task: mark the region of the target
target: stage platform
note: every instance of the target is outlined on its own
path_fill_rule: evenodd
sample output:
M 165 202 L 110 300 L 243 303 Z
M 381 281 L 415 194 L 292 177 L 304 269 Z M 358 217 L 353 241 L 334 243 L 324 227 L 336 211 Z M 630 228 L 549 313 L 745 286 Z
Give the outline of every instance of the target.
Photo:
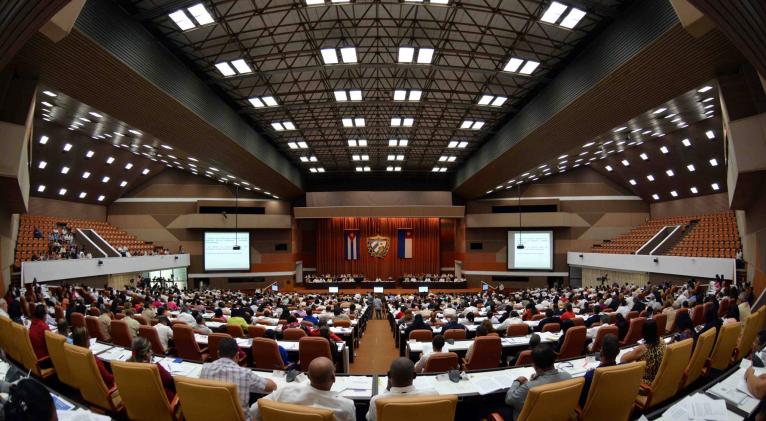
M 481 293 L 481 288 L 446 289 L 434 288 L 429 290 L 429 292 L 438 293 Z M 384 288 L 384 294 L 418 294 L 418 288 Z M 341 289 L 338 294 L 365 294 L 373 292 L 372 288 L 351 288 L 347 289 Z M 327 290 L 311 289 L 300 287 L 293 288 L 293 292 L 304 294 L 327 294 Z

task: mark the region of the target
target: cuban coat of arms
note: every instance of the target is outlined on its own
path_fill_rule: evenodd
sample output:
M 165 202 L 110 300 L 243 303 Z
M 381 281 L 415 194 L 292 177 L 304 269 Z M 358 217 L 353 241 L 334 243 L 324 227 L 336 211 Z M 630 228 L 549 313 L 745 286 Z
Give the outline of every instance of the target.
M 389 237 L 380 236 L 367 237 L 367 246 L 368 252 L 370 256 L 380 258 L 384 258 L 387 254 L 389 250 L 391 242 Z

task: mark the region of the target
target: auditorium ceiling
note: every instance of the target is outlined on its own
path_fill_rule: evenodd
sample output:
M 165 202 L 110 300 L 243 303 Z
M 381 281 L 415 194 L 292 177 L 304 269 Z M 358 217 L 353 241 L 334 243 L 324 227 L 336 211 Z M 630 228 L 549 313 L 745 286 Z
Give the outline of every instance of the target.
M 119 0 L 122 9 L 146 27 L 167 48 L 220 94 L 237 112 L 270 141 L 311 180 L 353 174 L 360 177 L 413 176 L 449 180 L 456 169 L 546 84 L 592 37 L 612 21 L 629 2 L 613 0 L 552 3 L 546 0 L 502 0 L 491 2 L 475 0 L 356 1 L 326 0 L 231 1 Z
M 89 106 L 49 87 L 42 87 L 37 94 L 36 115 L 30 167 L 31 193 L 36 196 L 101 204 L 110 203 L 166 168 L 174 168 L 205 177 L 243 189 L 242 193 L 250 197 L 279 198 L 276 194 L 264 190 L 256 184 L 234 174 L 227 167 L 209 163 L 206 153 L 194 156 L 178 150 L 160 140 L 108 115 L 102 111 Z
M 726 163 L 719 95 L 713 82 L 695 88 L 672 100 L 662 103 L 573 149 L 566 151 L 556 158 L 529 169 L 486 192 L 487 196 L 508 196 L 501 193 L 507 190 L 512 194 L 516 191 L 513 187 L 534 182 L 542 178 L 562 173 L 585 165 L 628 189 L 649 203 L 722 192 L 726 190 Z

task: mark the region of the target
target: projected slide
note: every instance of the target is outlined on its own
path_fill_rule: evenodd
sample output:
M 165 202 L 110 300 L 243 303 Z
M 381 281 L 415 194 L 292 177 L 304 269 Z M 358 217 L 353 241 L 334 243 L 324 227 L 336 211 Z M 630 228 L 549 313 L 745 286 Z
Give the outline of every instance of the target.
M 508 231 L 508 269 L 553 270 L 553 231 Z M 523 245 L 523 248 L 519 248 L 518 245 Z
M 249 241 L 250 237 L 248 232 L 204 232 L 204 261 L 205 271 L 237 270 L 242 271 L 250 270 L 250 252 Z M 238 249 L 234 248 L 238 245 Z

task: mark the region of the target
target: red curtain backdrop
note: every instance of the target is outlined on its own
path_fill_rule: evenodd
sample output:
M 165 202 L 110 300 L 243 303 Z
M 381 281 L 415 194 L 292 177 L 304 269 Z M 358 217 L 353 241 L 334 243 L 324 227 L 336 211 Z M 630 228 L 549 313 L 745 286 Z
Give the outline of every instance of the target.
M 440 229 L 439 218 L 331 218 L 318 221 L 316 235 L 316 266 L 318 274 L 343 274 L 350 273 L 363 275 L 369 279 L 379 277 L 384 279 L 390 277 L 397 279 L 405 274 L 440 273 Z M 356 260 L 346 260 L 344 253 L 344 229 L 358 229 L 361 237 L 360 258 Z M 397 232 L 398 228 L 411 228 L 413 232 L 413 259 L 401 259 L 397 257 Z M 389 251 L 384 258 L 371 257 L 367 250 L 367 238 L 378 235 L 388 237 L 390 241 Z

